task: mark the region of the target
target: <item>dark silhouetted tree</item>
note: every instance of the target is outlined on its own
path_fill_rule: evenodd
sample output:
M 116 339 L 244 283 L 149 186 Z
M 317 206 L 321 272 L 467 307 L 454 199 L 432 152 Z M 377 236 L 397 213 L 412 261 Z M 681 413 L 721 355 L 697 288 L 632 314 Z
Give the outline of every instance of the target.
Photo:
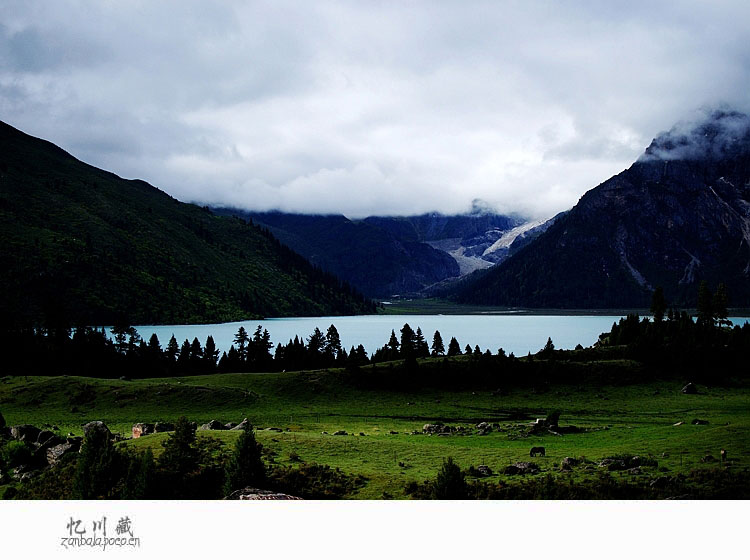
M 440 356 L 444 355 L 445 351 L 444 344 L 440 332 L 436 330 L 433 337 L 432 348 L 431 347 L 432 352 L 432 356 Z
M 663 320 L 666 309 L 666 304 L 662 287 L 658 286 L 654 291 L 652 296 L 652 300 L 651 304 L 650 311 L 653 315 L 654 321 L 658 323 Z

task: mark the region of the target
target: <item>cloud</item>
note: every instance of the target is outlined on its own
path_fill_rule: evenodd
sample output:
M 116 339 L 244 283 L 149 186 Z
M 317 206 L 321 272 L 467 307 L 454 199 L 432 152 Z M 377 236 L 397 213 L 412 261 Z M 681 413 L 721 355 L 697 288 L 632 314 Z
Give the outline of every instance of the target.
M 723 101 L 745 112 L 750 108 L 750 59 L 744 22 L 750 17 L 750 5 L 743 1 L 714 5 L 686 2 L 669 7 L 641 1 L 616 6 L 592 1 L 562 6 L 549 2 L 503 3 L 478 1 L 465 3 L 399 2 L 360 3 L 230 2 L 209 4 L 188 0 L 180 2 L 74 3 L 10 2 L 0 33 L 0 118 L 31 134 L 52 140 L 85 161 L 127 177 L 142 178 L 183 200 L 293 211 L 341 212 L 353 217 L 382 213 L 408 214 L 434 210 L 456 212 L 469 209 L 473 199 L 482 198 L 500 209 L 541 217 L 570 207 L 587 190 L 630 165 L 654 137 L 699 106 Z

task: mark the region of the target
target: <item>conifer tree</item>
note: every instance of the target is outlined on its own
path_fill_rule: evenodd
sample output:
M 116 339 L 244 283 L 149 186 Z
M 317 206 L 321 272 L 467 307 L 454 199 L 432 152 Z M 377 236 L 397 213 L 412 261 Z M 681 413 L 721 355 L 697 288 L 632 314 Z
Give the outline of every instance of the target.
M 662 287 L 658 285 L 653 293 L 650 311 L 653 315 L 655 322 L 659 323 L 663 320 L 666 309 L 666 304 Z
M 444 355 L 445 351 L 444 344 L 440 332 L 436 330 L 433 337 L 432 348 L 431 347 L 432 352 L 432 356 L 440 356 Z
M 447 355 L 452 356 L 460 355 L 462 354 L 459 343 L 455 337 L 452 337 L 449 343 Z
M 262 460 L 262 445 L 256 441 L 252 425 L 247 424 L 236 442 L 234 450 L 230 458 L 226 471 L 225 494 L 229 495 L 232 491 L 248 487 L 263 488 L 266 480 L 266 468 Z

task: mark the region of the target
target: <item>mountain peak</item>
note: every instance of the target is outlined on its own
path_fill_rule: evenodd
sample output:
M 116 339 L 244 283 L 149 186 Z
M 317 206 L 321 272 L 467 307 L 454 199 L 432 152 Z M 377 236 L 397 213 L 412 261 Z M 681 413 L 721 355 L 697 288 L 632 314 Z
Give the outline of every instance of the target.
M 703 109 L 697 119 L 679 122 L 668 131 L 660 134 L 655 138 L 638 161 L 643 162 L 653 161 L 696 160 L 723 160 L 750 151 L 750 116 L 741 112 L 727 108 Z

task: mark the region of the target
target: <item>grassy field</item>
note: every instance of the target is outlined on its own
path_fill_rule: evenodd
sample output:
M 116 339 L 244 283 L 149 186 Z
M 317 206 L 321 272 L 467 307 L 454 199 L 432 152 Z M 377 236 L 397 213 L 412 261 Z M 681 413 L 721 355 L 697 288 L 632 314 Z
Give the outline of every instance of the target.
M 246 417 L 258 428 L 257 439 L 275 453 L 273 460 L 279 464 L 295 464 L 291 457 L 298 455 L 301 461 L 327 464 L 369 479 L 354 498 L 404 497 L 405 483 L 433 478 L 445 457 L 452 456 L 462 468 L 486 464 L 496 473 L 512 462 L 528 459 L 531 446 L 545 446 L 548 456 L 534 459 L 545 472 L 574 477 L 595 476 L 595 470 L 558 473 L 559 461 L 566 456 L 597 460 L 619 453 L 654 457 L 660 466 L 644 470 L 643 476 L 683 472 L 704 465 L 699 460 L 709 453 L 718 459 L 721 448 L 726 449 L 736 468 L 750 468 L 750 389 L 701 387 L 698 395 L 681 395 L 679 383 L 666 382 L 604 387 L 558 385 L 540 394 L 530 389 L 512 389 L 498 396 L 486 390 L 456 392 L 440 390 L 391 391 L 359 389 L 345 371 L 325 371 L 272 374 L 233 374 L 127 381 L 69 377 L 1 378 L 0 383 L 0 409 L 9 424 L 56 425 L 61 433 L 81 434 L 81 425 L 91 420 L 102 420 L 115 432 L 129 435 L 134 422 L 173 421 L 182 414 L 201 424 L 212 419 L 237 422 Z M 562 411 L 560 425 L 587 428 L 584 433 L 522 437 L 523 425 L 554 410 Z M 469 435 L 438 436 L 421 434 L 423 424 L 437 421 L 471 428 Z M 155 434 L 125 443 L 140 449 L 150 447 L 158 454 L 166 434 Z M 215 437 L 230 445 L 239 432 L 202 431 L 200 437 Z M 498 423 L 500 427 L 481 437 L 473 426 L 483 421 Z M 694 417 L 709 421 L 708 425 L 691 425 Z M 494 475 L 489 481 L 505 480 L 505 475 Z M 342 429 L 350 435 L 331 435 Z

